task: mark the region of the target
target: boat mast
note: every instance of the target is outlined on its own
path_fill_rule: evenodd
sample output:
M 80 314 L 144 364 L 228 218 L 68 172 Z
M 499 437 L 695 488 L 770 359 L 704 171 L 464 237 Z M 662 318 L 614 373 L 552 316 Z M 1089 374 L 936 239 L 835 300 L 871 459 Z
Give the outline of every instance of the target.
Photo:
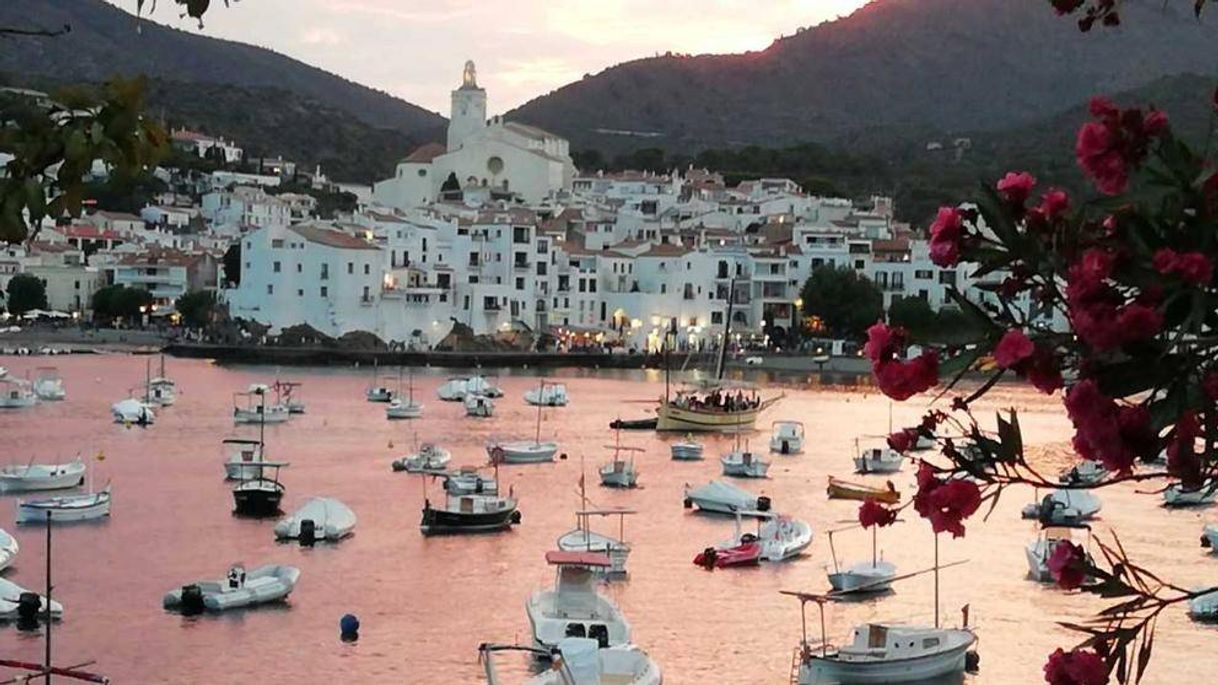
M 266 406 L 265 402 L 266 398 L 266 394 L 265 390 L 260 389 L 258 393 L 260 397 L 260 414 L 259 429 L 259 448 L 265 461 L 265 447 L 264 442 L 265 428 Z
M 939 554 L 938 533 L 934 533 L 934 579 L 935 623 L 935 628 L 940 628 L 940 607 Z
M 733 314 L 734 298 L 734 289 L 736 280 L 733 276 L 729 282 L 728 303 L 724 326 L 724 336 L 723 340 L 716 363 L 715 376 L 715 380 L 722 380 L 730 338 L 730 334 L 731 318 Z
M 145 403 L 151 403 L 151 361 L 149 358 L 146 362 L 146 373 L 145 392 L 144 397 Z
M 45 617 L 46 629 L 45 652 L 45 685 L 50 685 L 52 669 L 52 585 L 52 513 L 49 509 L 46 513 L 46 585 L 45 592 L 46 612 Z
M 542 413 L 542 406 L 544 403 L 544 393 L 545 381 L 543 377 L 539 382 L 536 423 L 535 440 L 535 446 L 540 445 L 540 432 Z

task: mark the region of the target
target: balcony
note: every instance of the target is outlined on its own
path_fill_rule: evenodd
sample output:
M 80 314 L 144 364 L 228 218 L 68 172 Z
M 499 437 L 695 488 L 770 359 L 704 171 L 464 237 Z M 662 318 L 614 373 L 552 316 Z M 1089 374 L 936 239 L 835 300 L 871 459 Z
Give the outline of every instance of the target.
M 374 298 L 369 295 L 365 295 L 360 297 L 360 307 L 371 307 L 374 302 Z

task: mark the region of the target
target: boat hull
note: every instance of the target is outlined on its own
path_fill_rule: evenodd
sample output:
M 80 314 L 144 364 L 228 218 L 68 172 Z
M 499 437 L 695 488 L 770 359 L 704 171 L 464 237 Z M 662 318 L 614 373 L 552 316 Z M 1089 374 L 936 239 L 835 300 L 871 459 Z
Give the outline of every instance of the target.
M 615 469 L 612 465 L 601 469 L 600 476 L 602 485 L 609 487 L 626 488 L 632 488 L 637 486 L 638 473 L 635 469 L 628 467 Z
M 440 535 L 500 532 L 508 529 L 521 520 L 516 506 L 493 512 L 478 512 L 468 513 L 436 509 L 426 505 L 423 510 L 420 529 L 424 535 Z
M 288 421 L 292 413 L 286 408 L 282 408 L 273 410 L 269 409 L 264 413 L 254 410 L 250 410 L 238 409 L 234 410 L 234 423 L 241 424 L 258 424 L 262 423 L 271 424 L 282 423 Z
M 104 518 L 110 515 L 111 504 L 110 496 L 97 497 L 95 503 L 85 506 L 60 507 L 56 506 L 40 506 L 34 502 L 19 502 L 17 508 L 16 523 L 21 524 L 30 524 L 45 523 L 47 519 L 47 511 L 51 513 L 50 520 L 54 523 L 77 522 Z M 83 495 L 79 497 L 93 497 L 90 495 Z
M 238 486 L 233 492 L 235 507 L 235 513 L 239 515 L 260 517 L 280 514 L 280 506 L 284 493 L 282 489 L 243 489 Z
M 15 474 L 8 474 L 0 475 L 0 492 L 23 492 L 42 491 L 73 488 L 82 485 L 85 479 L 85 469 L 83 468 L 73 469 L 64 473 L 42 477 L 25 477 Z
M 423 405 L 419 404 L 405 404 L 403 405 L 393 406 L 387 407 L 386 412 L 387 418 L 391 420 L 414 419 L 421 418 L 423 414 Z
M 926 681 L 948 675 L 964 673 L 967 651 L 972 642 L 934 655 L 882 662 L 862 662 L 825 659 L 815 655 L 801 665 L 798 685 L 814 685 L 827 682 L 843 685 L 883 685 Z
M 752 430 L 755 426 L 756 420 L 765 405 L 754 409 L 733 412 L 701 411 L 680 408 L 668 403 L 662 402 L 657 411 L 656 431 L 705 432 L 731 432 Z
M 513 464 L 522 464 L 552 462 L 557 451 L 557 445 L 553 443 L 529 443 L 501 443 L 488 447 L 488 451 L 493 461 L 497 459 L 500 463 Z
M 830 499 L 841 499 L 863 501 L 871 499 L 888 504 L 897 504 L 900 500 L 900 493 L 895 490 L 888 490 L 847 483 L 830 478 L 827 492 Z

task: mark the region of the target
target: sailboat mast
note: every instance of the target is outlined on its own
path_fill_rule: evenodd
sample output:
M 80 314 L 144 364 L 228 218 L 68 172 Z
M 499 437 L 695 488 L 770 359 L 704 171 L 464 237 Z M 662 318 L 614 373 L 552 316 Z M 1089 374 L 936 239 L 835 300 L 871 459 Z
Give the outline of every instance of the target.
M 734 289 L 736 280 L 733 276 L 729 282 L 728 303 L 724 325 L 724 331 L 723 340 L 716 363 L 715 376 L 716 380 L 722 380 L 730 338 L 730 333 L 731 319 L 733 314 L 734 300 Z
M 878 560 L 877 549 L 877 532 L 878 526 L 873 524 L 872 529 L 872 535 L 873 569 L 877 567 Z
M 144 397 L 145 403 L 151 403 L 151 361 L 149 358 L 146 362 L 146 373 L 145 392 Z
M 46 585 L 45 592 L 46 612 L 45 617 L 46 629 L 45 652 L 45 685 L 50 685 L 51 681 L 52 663 L 52 578 L 52 513 L 49 509 L 46 513 Z
M 939 570 L 939 553 L 938 534 L 934 533 L 934 566 L 935 620 L 935 627 L 940 628 L 940 593 Z
M 545 381 L 543 377 L 539 383 L 536 424 L 535 439 L 535 445 L 540 445 L 540 432 L 542 412 L 542 407 L 544 403 L 544 393 Z
M 260 410 L 259 433 L 259 447 L 263 454 L 263 458 L 265 461 L 265 447 L 264 443 L 266 408 L 266 395 L 265 391 L 259 392 L 260 398 Z

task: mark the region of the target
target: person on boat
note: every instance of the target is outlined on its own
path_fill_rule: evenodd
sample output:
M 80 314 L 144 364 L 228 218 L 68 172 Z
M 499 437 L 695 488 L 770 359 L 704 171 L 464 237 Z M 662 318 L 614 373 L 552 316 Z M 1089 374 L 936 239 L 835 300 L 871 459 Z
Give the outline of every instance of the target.
M 228 574 L 228 580 L 229 588 L 233 590 L 240 589 L 244 585 L 246 574 L 244 568 L 238 565 L 231 568 Z

